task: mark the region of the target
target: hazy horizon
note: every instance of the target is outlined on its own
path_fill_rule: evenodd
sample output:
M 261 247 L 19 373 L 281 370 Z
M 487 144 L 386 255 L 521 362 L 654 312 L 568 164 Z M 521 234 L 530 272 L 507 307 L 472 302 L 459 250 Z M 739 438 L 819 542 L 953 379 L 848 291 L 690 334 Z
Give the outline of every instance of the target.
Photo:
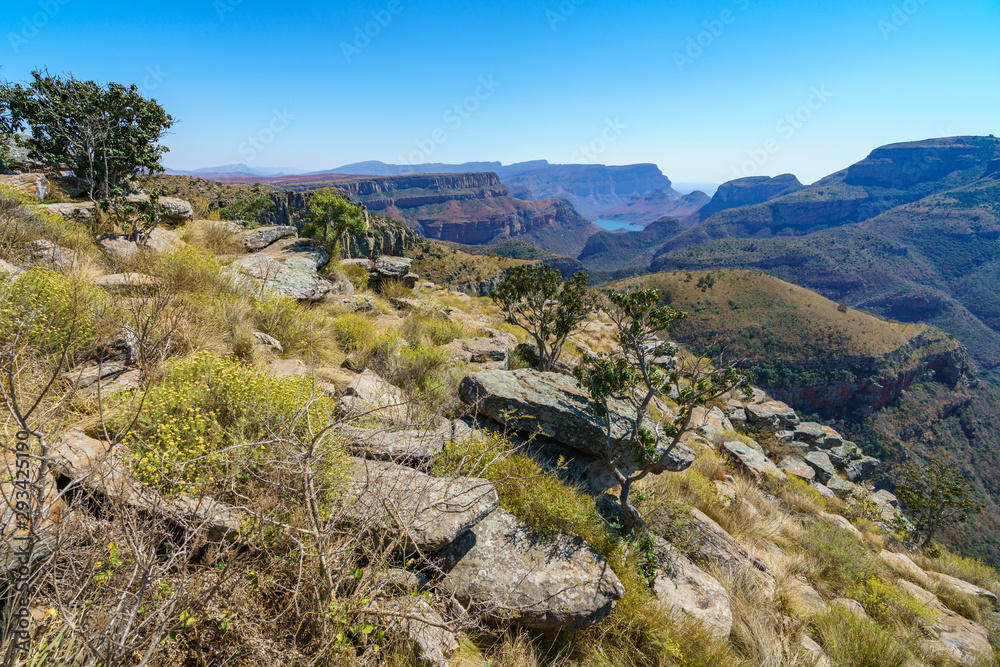
M 1 77 L 19 82 L 37 68 L 108 82 L 136 83 L 178 120 L 167 140 L 166 166 L 186 170 L 226 164 L 283 165 L 310 172 L 368 160 L 396 163 L 547 160 L 552 163 L 655 164 L 673 181 L 719 183 L 741 176 L 791 173 L 807 184 L 860 160 L 879 145 L 953 135 L 984 135 L 997 132 L 1000 6 L 989 2 L 849 2 L 815 8 L 784 1 L 765 6 L 746 0 L 668 5 L 650 2 L 615 3 L 592 0 L 528 1 L 487 6 L 434 1 L 378 0 L 334 6 L 312 2 L 282 5 L 251 0 L 184 0 L 165 6 L 59 0 L 14 1 L 8 9 Z

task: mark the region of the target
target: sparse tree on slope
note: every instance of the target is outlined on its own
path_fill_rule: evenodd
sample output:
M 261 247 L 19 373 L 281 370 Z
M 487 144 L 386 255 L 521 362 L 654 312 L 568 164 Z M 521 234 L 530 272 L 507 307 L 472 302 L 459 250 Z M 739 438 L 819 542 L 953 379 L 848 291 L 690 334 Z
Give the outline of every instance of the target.
M 349 232 L 356 235 L 365 233 L 368 228 L 368 219 L 364 208 L 354 204 L 345 198 L 332 192 L 321 192 L 313 195 L 309 202 L 309 219 L 314 223 L 321 226 L 326 240 L 328 229 L 332 231 L 335 243 L 334 255 L 338 253 L 342 239 Z
M 964 521 L 971 515 L 979 513 L 983 506 L 973 499 L 973 487 L 955 466 L 937 458 L 932 458 L 926 466 L 912 460 L 904 466 L 901 482 L 897 485 L 895 493 L 909 511 L 916 538 L 923 537 L 922 548 L 928 548 L 939 530 Z
M 605 438 L 604 463 L 620 485 L 620 502 L 625 514 L 627 535 L 634 535 L 644 523 L 638 510 L 630 503 L 631 485 L 659 468 L 677 447 L 690 427 L 693 409 L 740 387 L 749 392 L 748 378 L 732 366 L 716 368 L 704 359 L 684 360 L 678 357 L 677 346 L 659 339 L 673 324 L 686 318 L 687 314 L 659 304 L 661 297 L 659 289 L 611 294 L 607 312 L 616 328 L 618 349 L 610 354 L 587 355 L 575 375 L 594 401 L 598 418 L 603 421 Z M 662 408 L 673 410 L 673 414 L 659 414 Z
M 490 296 L 500 308 L 508 322 L 523 329 L 531 335 L 538 350 L 539 370 L 550 371 L 559 357 L 568 336 L 593 309 L 596 304 L 588 287 L 588 275 L 582 271 L 577 273 L 560 287 L 561 274 L 546 264 L 514 266 L 501 280 Z

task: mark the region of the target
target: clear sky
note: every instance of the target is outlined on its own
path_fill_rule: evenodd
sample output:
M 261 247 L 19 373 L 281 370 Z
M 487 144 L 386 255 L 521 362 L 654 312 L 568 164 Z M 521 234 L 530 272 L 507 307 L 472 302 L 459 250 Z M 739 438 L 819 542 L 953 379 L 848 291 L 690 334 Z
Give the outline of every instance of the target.
M 139 84 L 176 118 L 165 163 L 177 169 L 236 163 L 320 170 L 366 159 L 401 163 L 547 159 L 552 162 L 655 163 L 673 180 L 722 182 L 741 175 L 793 173 L 808 183 L 857 161 L 881 144 L 947 135 L 1000 133 L 1000 3 L 994 0 L 841 0 L 837 2 L 738 0 L 695 2 L 576 0 L 531 0 L 486 3 L 461 0 L 368 0 L 357 2 L 249 0 L 174 0 L 170 2 L 97 2 L 85 0 L 4 0 L 0 77 L 18 81 L 38 67 L 83 78 Z

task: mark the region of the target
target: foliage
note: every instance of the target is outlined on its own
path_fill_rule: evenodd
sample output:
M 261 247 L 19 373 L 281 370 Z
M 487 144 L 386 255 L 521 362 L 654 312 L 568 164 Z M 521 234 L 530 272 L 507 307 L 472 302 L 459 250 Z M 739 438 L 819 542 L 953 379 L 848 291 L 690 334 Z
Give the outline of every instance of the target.
M 137 423 L 124 442 L 132 452 L 132 471 L 141 482 L 165 491 L 186 493 L 213 488 L 230 459 L 260 456 L 267 448 L 266 443 L 283 432 L 302 438 L 308 437 L 308 426 L 319 430 L 333 421 L 334 404 L 329 397 L 317 395 L 311 378 L 302 376 L 276 378 L 261 370 L 204 351 L 170 366 L 162 381 L 150 388 Z
M 807 529 L 801 543 L 806 556 L 811 580 L 817 584 L 825 594 L 835 597 L 846 595 L 865 582 L 877 577 L 879 570 L 868 549 L 852 535 L 843 529 L 823 521 L 814 521 Z
M 248 196 L 239 198 L 219 209 L 219 215 L 222 220 L 237 221 L 243 221 L 253 225 L 263 223 L 266 215 L 276 207 L 273 200 L 258 189 L 253 189 Z
M 432 345 L 444 345 L 457 339 L 466 337 L 470 334 L 463 325 L 444 318 L 416 314 L 408 317 L 400 328 L 401 335 L 410 342 L 425 341 Z
M 859 667 L 902 667 L 910 662 L 907 650 L 876 624 L 851 610 L 839 607 L 834 607 L 815 619 L 814 624 L 817 639 L 836 665 Z
M 713 369 L 701 360 L 671 362 L 671 368 L 661 370 L 656 360 L 664 357 L 673 359 L 678 352 L 677 347 L 658 338 L 675 323 L 686 318 L 686 314 L 660 304 L 660 290 L 611 293 L 607 312 L 615 327 L 619 348 L 616 352 L 585 356 L 575 375 L 594 401 L 596 415 L 604 424 L 605 449 L 604 464 L 621 486 L 620 499 L 626 518 L 626 528 L 630 535 L 642 524 L 642 518 L 629 499 L 631 485 L 647 476 L 679 445 L 690 424 L 693 408 L 701 406 L 738 387 L 746 385 L 747 378 L 733 367 Z M 674 416 L 660 418 L 659 423 L 652 423 L 654 399 L 671 400 L 677 406 Z
M 593 309 L 595 302 L 587 286 L 587 273 L 580 271 L 560 287 L 560 273 L 546 264 L 514 266 L 503 276 L 490 296 L 500 308 L 506 321 L 527 331 L 535 342 L 538 351 L 540 371 L 549 371 L 558 359 L 568 336 Z
M 90 182 L 90 199 L 110 197 L 112 188 L 124 186 L 127 180 L 143 172 L 151 173 L 164 170 L 159 160 L 167 149 L 158 143 L 173 123 L 173 118 L 154 100 L 145 99 L 136 85 L 126 86 L 112 82 L 105 86 L 93 81 L 83 81 L 70 75 L 64 78 L 35 70 L 29 83 L 3 86 L 10 112 L 10 123 L 15 130 L 27 125 L 32 133 L 27 142 L 31 156 L 55 170 L 70 168 L 76 175 Z
M 896 487 L 896 495 L 906 507 L 913 524 L 915 537 L 923 537 L 922 547 L 927 548 L 938 531 L 951 525 L 963 522 L 972 514 L 980 512 L 983 506 L 975 498 L 972 486 L 956 467 L 939 458 L 933 458 L 924 466 L 913 460 L 903 466 L 901 480 Z
M 164 207 L 159 204 L 159 196 L 156 192 L 149 194 L 148 198 L 129 198 L 123 188 L 116 187 L 111 189 L 110 194 L 99 201 L 99 207 L 102 212 L 110 217 L 113 224 L 117 227 L 123 229 L 129 241 L 137 242 L 145 240 L 159 223 L 161 217 L 165 212 Z
M 351 203 L 348 199 L 333 192 L 317 192 L 309 199 L 308 219 L 322 228 L 324 240 L 331 229 L 335 245 L 335 249 L 339 248 L 342 239 L 348 233 L 356 235 L 364 234 L 368 228 L 368 219 L 366 210 L 361 206 Z
M 934 613 L 917 600 L 907 594 L 897 586 L 882 579 L 872 577 L 859 585 L 856 595 L 868 615 L 883 625 L 890 625 L 894 621 L 901 621 L 907 625 L 933 624 L 936 618 Z
M 100 291 L 76 279 L 43 269 L 30 269 L 12 283 L 0 284 L 0 341 L 5 346 L 30 347 L 40 355 L 61 355 L 64 349 L 69 355 L 85 350 L 96 339 L 95 314 L 104 300 Z

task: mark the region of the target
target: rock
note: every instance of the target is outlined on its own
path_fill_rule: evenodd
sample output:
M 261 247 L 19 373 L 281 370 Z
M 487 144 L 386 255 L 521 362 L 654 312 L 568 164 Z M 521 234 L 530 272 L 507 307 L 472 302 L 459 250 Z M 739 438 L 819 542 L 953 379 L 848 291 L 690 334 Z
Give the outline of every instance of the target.
M 873 500 L 878 503 L 887 505 L 895 510 L 900 506 L 897 497 L 888 490 L 883 489 L 875 492 L 872 496 Z
M 859 487 L 853 483 L 845 480 L 836 474 L 826 481 L 826 487 L 838 497 L 842 499 L 847 499 L 859 493 Z
M 708 409 L 698 406 L 692 409 L 691 426 L 707 437 L 717 434 L 721 434 L 727 431 L 733 431 L 733 425 L 719 407 Z
M 452 437 L 452 424 L 447 422 L 437 429 L 429 430 L 415 430 L 370 429 L 344 426 L 339 429 L 342 434 L 349 439 L 349 446 L 360 456 L 381 460 L 416 462 L 424 462 L 440 453 Z
M 606 616 L 626 591 L 605 560 L 580 538 L 562 534 L 543 537 L 534 534 L 526 524 L 502 510 L 496 510 L 442 553 L 445 575 L 439 586 L 445 593 L 453 595 L 461 604 L 483 609 L 489 621 L 502 621 L 513 611 L 515 624 L 532 630 L 551 632 L 583 629 L 590 626 Z
M 828 455 L 824 452 L 820 451 L 812 451 L 806 453 L 803 458 L 806 463 L 815 471 L 820 482 L 827 484 L 830 479 L 837 477 L 836 470 Z
M 816 476 L 815 470 L 810 466 L 806 462 L 801 456 L 790 454 L 783 457 L 778 467 L 790 475 L 797 477 L 808 482 L 812 482 Z
M 326 278 L 331 286 L 329 295 L 338 295 L 349 296 L 354 295 L 356 289 L 353 283 L 344 274 L 337 270 L 329 267 L 326 272 Z
M 818 592 L 803 579 L 799 575 L 786 579 L 784 591 L 787 597 L 787 601 L 790 606 L 805 615 L 816 615 L 824 613 L 827 609 L 827 605 Z
M 755 426 L 764 426 L 776 431 L 785 428 L 793 428 L 798 425 L 799 420 L 794 410 L 784 403 L 779 401 L 768 401 L 761 403 L 750 404 L 745 407 L 748 423 Z
M 930 580 L 938 585 L 953 589 L 968 596 L 981 598 L 987 601 L 993 608 L 994 612 L 1000 612 L 1000 606 L 997 595 L 990 591 L 958 578 L 945 574 L 932 571 L 926 571 L 925 573 Z
M 506 334 L 495 337 L 479 337 L 467 339 L 457 339 L 443 346 L 442 349 L 448 352 L 454 362 L 473 363 L 482 365 L 492 369 L 503 370 L 507 369 L 510 348 L 513 344 Z
M 341 267 L 356 266 L 369 271 L 372 269 L 372 264 L 371 260 L 360 258 L 354 259 L 345 259 L 340 261 Z
M 730 458 L 753 477 L 758 479 L 762 476 L 781 477 L 781 470 L 765 456 L 740 441 L 724 442 L 721 448 Z
M 851 461 L 859 460 L 864 456 L 862 450 L 854 442 L 845 442 L 840 445 L 829 449 L 827 453 L 834 465 L 844 469 Z
M 0 175 L 0 186 L 7 187 L 31 196 L 39 202 L 44 201 L 49 195 L 51 191 L 51 187 L 49 182 L 45 175 L 41 173 L 25 173 L 23 174 Z
M 861 604 L 853 599 L 845 598 L 836 598 L 830 602 L 830 606 L 843 608 L 854 613 L 863 618 L 867 618 L 867 614 Z
M 775 578 L 763 561 L 752 555 L 720 526 L 713 520 L 695 507 L 691 513 L 696 536 L 697 553 L 691 557 L 697 561 L 712 563 L 728 570 L 747 570 L 755 573 L 767 597 L 773 598 L 775 591 Z
M 19 267 L 0 259 L 0 279 L 13 279 L 18 277 L 24 271 Z
M 862 532 L 843 516 L 826 512 L 821 512 L 818 516 L 823 520 L 837 526 L 850 533 L 859 540 L 863 540 L 863 536 Z
M 47 204 L 38 205 L 38 208 L 52 212 L 61 215 L 66 218 L 81 222 L 88 221 L 94 216 L 95 203 L 88 201 L 86 202 L 78 202 Z
M 653 593 L 671 612 L 681 615 L 690 615 L 703 623 L 719 639 L 723 641 L 727 640 L 731 631 L 733 620 L 729 597 L 724 587 L 717 580 L 681 554 L 673 554 L 667 562 L 661 560 L 660 564 L 664 569 L 657 576 L 653 584 Z
M 273 337 L 265 333 L 257 331 L 254 331 L 250 334 L 261 343 L 266 346 L 271 347 L 280 353 L 284 352 L 283 347 L 279 341 Z
M 85 364 L 71 370 L 62 373 L 62 377 L 73 384 L 78 389 L 89 387 L 99 381 L 109 378 L 116 378 L 130 369 L 128 365 L 112 362 L 97 362 Z
M 80 390 L 79 394 L 86 398 L 98 398 L 105 399 L 124 391 L 136 389 L 140 386 L 143 377 L 141 371 L 137 369 L 129 369 L 122 373 L 103 378 L 96 382 Z
M 405 597 L 377 601 L 371 606 L 375 612 L 374 619 L 390 633 L 406 634 L 415 646 L 417 660 L 422 664 L 438 667 L 452 667 L 448 658 L 459 650 L 460 646 L 458 634 L 449 629 L 444 619 L 423 597 Z
M 915 582 L 921 587 L 928 588 L 932 586 L 932 583 L 926 572 L 904 554 L 896 553 L 884 550 L 879 553 L 879 559 L 898 575 Z
M 988 656 L 992 658 L 993 652 L 986 629 L 980 624 L 965 618 L 945 607 L 935 595 L 921 587 L 904 579 L 900 579 L 896 582 L 903 591 L 911 595 L 938 616 L 932 628 L 938 635 L 938 639 L 934 642 L 947 650 L 959 660 L 974 662 Z
M 150 294 L 162 287 L 163 283 L 159 278 L 139 273 L 121 273 L 101 276 L 94 281 L 94 285 L 113 293 L 124 294 Z
M 161 215 L 161 219 L 171 222 L 175 224 L 180 224 L 194 218 L 194 211 L 192 206 L 188 201 L 178 198 L 160 196 L 158 200 L 159 205 L 163 207 L 164 211 Z M 128 197 L 131 202 L 148 201 L 148 195 L 135 194 Z
M 70 429 L 52 443 L 50 465 L 54 478 L 64 478 L 67 484 L 80 487 L 97 496 L 124 502 L 147 514 L 161 516 L 185 531 L 202 531 L 211 541 L 235 540 L 241 530 L 243 519 L 235 509 L 208 497 L 198 499 L 182 496 L 168 500 L 135 481 L 128 472 L 128 452 L 121 444 L 112 449 L 108 443 L 93 439 L 78 429 Z
M 137 242 L 132 241 L 125 235 L 105 235 L 98 237 L 97 242 L 108 257 L 120 261 L 131 261 L 137 257 L 142 249 L 157 253 L 169 253 L 183 248 L 187 245 L 175 232 L 158 227 L 156 227 L 144 238 Z
M 446 547 L 497 509 L 499 503 L 496 489 L 486 480 L 465 477 L 451 478 L 437 478 L 395 463 L 354 458 L 350 467 L 351 484 L 346 502 L 351 513 L 357 517 L 365 529 L 373 530 L 377 524 L 389 533 L 384 539 L 406 554 L 415 551 L 434 553 Z
M 409 271 L 413 262 L 412 258 L 383 256 L 375 261 L 373 270 L 369 275 L 369 285 L 376 289 L 380 289 L 382 284 L 386 282 L 400 282 L 410 289 L 414 287 L 419 277 Z
M 397 422 L 406 422 L 409 402 L 402 390 L 392 385 L 370 370 L 365 370 L 350 382 L 345 389 L 345 397 L 338 403 L 349 415 L 379 417 Z
M 370 295 L 360 295 L 356 294 L 352 296 L 331 296 L 329 300 L 340 304 L 346 310 L 352 312 L 374 312 L 376 309 L 375 298 Z
M 807 634 L 803 633 L 799 635 L 799 643 L 803 650 L 813 658 L 810 664 L 814 667 L 832 667 L 832 663 L 829 657 L 824 651 L 820 645 Z
M 813 422 L 802 422 L 793 429 L 793 439 L 816 445 L 823 443 L 826 437 L 826 432 L 823 425 Z
M 292 226 L 284 226 L 270 225 L 247 230 L 241 232 L 241 240 L 245 248 L 250 251 L 257 251 L 267 247 L 281 239 L 292 237 L 297 237 L 298 232 L 296 228 Z
M 520 343 L 515 346 L 515 353 L 533 368 L 537 369 L 540 363 L 540 359 L 537 346 L 529 343 Z M 559 359 L 555 361 L 552 367 L 552 372 L 558 373 L 572 377 L 573 375 L 573 369 L 579 364 L 576 360 L 563 354 Z
M 47 475 L 44 481 L 44 499 L 40 508 L 39 521 L 33 526 L 35 538 L 30 561 L 24 552 L 29 534 L 29 524 L 23 523 L 24 509 L 17 506 L 25 499 L 18 494 L 23 490 L 16 485 L 17 462 L 13 453 L 4 452 L 4 468 L 6 472 L 0 483 L 0 535 L 4 536 L 0 544 L 0 566 L 5 575 L 11 575 L 19 568 L 50 556 L 56 547 L 66 508 L 60 498 L 60 491 L 52 474 Z M 37 490 L 33 488 L 29 490 L 31 510 L 37 511 Z M 38 466 L 32 461 L 28 469 L 32 484 L 37 478 Z
M 157 226 L 142 240 L 141 245 L 155 252 L 162 253 L 171 252 L 182 249 L 187 246 L 187 243 L 181 239 L 175 231 Z
M 462 380 L 459 387 L 459 393 L 463 401 L 475 407 L 480 413 L 519 431 L 533 433 L 537 431 L 554 440 L 578 451 L 594 456 L 603 456 L 605 440 L 603 425 L 594 414 L 590 398 L 574 379 L 558 373 L 545 373 L 530 369 L 521 369 L 513 371 L 488 370 L 471 374 Z M 684 470 L 694 461 L 695 453 L 679 442 L 676 448 L 668 451 L 665 446 L 661 446 L 658 460 L 651 472 L 657 473 Z M 612 432 L 612 446 L 622 447 L 627 433 L 625 423 L 628 413 L 625 405 L 612 400 L 608 405 L 612 411 L 623 417 L 615 420 Z
M 76 255 L 75 251 L 59 246 L 48 240 L 44 239 L 38 239 L 27 244 L 28 251 L 32 259 L 44 265 L 47 265 L 54 269 L 61 271 L 65 271 L 72 268 L 76 260 Z
M 881 461 L 872 457 L 865 456 L 858 460 L 849 462 L 844 468 L 844 472 L 848 479 L 852 482 L 870 478 L 875 471 L 880 467 Z
M 257 296 L 261 289 L 270 289 L 301 301 L 315 301 L 323 299 L 332 289 L 332 284 L 321 278 L 316 271 L 315 261 L 307 257 L 291 257 L 282 261 L 262 254 L 252 254 L 236 260 L 231 264 L 228 272 L 243 291 L 251 296 Z
M 312 370 L 303 360 L 297 359 L 273 359 L 268 361 L 265 367 L 268 374 L 277 377 L 307 376 L 312 374 Z
M 378 573 L 373 577 L 374 589 L 380 591 L 386 591 L 393 595 L 408 595 L 414 591 L 426 588 L 429 584 L 429 580 L 422 574 L 401 568 L 391 567 L 384 571 Z

